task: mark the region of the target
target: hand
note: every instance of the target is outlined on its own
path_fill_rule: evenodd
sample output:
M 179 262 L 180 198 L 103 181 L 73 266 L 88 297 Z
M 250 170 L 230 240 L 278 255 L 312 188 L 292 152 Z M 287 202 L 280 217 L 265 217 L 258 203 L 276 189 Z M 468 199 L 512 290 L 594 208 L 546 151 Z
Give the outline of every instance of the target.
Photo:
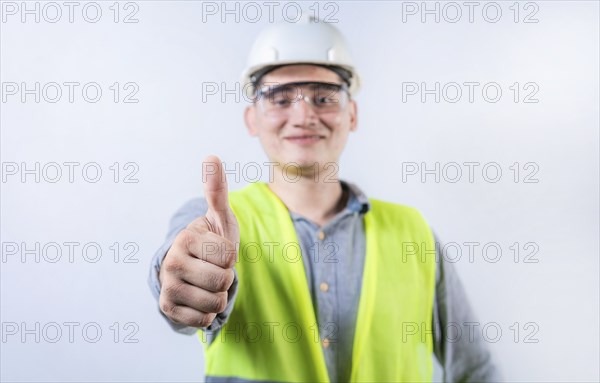
M 203 164 L 204 193 L 208 204 L 208 209 L 205 216 L 196 219 L 178 234 L 163 261 L 159 273 L 161 288 L 159 303 L 161 311 L 173 322 L 195 327 L 208 327 L 213 321 L 217 314 L 225 310 L 228 299 L 228 291 L 234 279 L 233 268 L 237 260 L 237 250 L 236 246 L 239 242 L 239 229 L 236 218 L 229 206 L 227 183 L 222 164 L 217 156 L 208 156 Z

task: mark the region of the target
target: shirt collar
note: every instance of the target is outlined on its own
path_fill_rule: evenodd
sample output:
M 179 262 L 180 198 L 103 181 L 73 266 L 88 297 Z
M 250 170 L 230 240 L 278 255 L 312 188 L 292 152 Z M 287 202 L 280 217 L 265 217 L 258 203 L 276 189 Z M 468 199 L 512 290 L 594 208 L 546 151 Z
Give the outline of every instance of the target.
M 340 180 L 343 188 L 347 188 L 349 190 L 350 194 L 346 208 L 352 212 L 357 212 L 361 214 L 364 214 L 369 211 L 370 207 L 370 203 L 368 198 L 360 188 L 354 184 L 343 180 Z
M 343 180 L 340 180 L 343 189 L 349 191 L 349 196 L 346 207 L 338 213 L 336 218 L 339 218 L 348 214 L 352 214 L 356 213 L 360 214 L 364 214 L 370 210 L 370 203 L 368 198 L 360 188 L 354 184 Z M 301 220 L 306 220 L 303 216 L 290 211 L 291 217 L 294 221 Z

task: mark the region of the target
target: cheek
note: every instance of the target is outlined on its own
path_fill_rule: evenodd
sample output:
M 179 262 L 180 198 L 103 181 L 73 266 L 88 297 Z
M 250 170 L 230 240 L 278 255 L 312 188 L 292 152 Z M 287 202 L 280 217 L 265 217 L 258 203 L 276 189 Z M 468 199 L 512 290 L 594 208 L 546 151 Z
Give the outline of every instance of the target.
M 339 129 L 342 124 L 344 120 L 344 116 L 340 114 L 335 114 L 330 120 L 330 124 L 335 127 L 336 127 L 336 130 L 340 130 Z
M 285 123 L 286 122 L 279 119 L 267 118 L 263 118 L 259 123 L 257 134 L 263 146 L 271 148 L 277 148 L 279 145 L 279 135 Z
M 257 133 L 258 136 L 267 138 L 272 136 L 278 133 L 284 125 L 285 121 L 278 117 L 266 116 L 262 116 L 256 119 Z
M 340 138 L 345 140 L 348 135 L 350 131 L 350 114 L 336 114 L 338 115 L 333 115 L 326 119 L 322 121 L 324 125 L 328 127 L 331 131 L 333 136 L 337 137 L 336 144 Z

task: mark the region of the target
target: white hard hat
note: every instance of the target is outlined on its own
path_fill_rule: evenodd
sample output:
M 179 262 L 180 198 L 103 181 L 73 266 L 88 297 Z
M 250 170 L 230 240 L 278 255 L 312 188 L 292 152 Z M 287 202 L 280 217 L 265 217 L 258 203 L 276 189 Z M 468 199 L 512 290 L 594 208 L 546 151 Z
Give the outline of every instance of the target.
M 242 73 L 242 84 L 254 83 L 258 77 L 277 66 L 293 64 L 312 64 L 326 66 L 340 74 L 343 79 L 348 82 L 350 94 L 355 94 L 360 86 L 360 81 L 344 38 L 338 29 L 328 23 L 319 21 L 312 17 L 296 23 L 283 23 L 271 25 L 262 31 L 255 40 L 248 57 L 246 69 Z

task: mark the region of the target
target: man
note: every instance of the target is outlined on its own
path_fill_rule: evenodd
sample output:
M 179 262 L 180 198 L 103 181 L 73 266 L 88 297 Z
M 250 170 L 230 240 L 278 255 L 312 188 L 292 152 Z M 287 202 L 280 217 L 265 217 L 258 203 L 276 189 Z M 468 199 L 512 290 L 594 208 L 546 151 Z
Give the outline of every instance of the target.
M 220 159 L 208 156 L 203 167 L 205 198 L 190 201 L 174 216 L 166 243 L 156 253 L 149 281 L 160 308 L 174 329 L 184 333 L 198 332 L 205 346 L 207 381 L 431 381 L 433 354 L 444 367 L 444 381 L 497 381 L 501 378 L 480 335 L 447 337 L 448 323 L 476 322 L 455 271 L 441 258 L 434 234 L 418 212 L 412 208 L 367 198 L 356 185 L 337 179 L 337 164 L 350 133 L 357 129 L 357 104 L 352 98 L 359 86 L 359 79 L 341 34 L 330 25 L 310 20 L 305 23 L 275 25 L 265 30 L 254 43 L 244 78 L 253 84 L 254 103 L 246 109 L 244 117 L 249 133 L 259 139 L 274 168 L 270 182 L 252 184 L 239 191 L 229 193 Z M 432 251 L 437 248 L 438 262 Z

